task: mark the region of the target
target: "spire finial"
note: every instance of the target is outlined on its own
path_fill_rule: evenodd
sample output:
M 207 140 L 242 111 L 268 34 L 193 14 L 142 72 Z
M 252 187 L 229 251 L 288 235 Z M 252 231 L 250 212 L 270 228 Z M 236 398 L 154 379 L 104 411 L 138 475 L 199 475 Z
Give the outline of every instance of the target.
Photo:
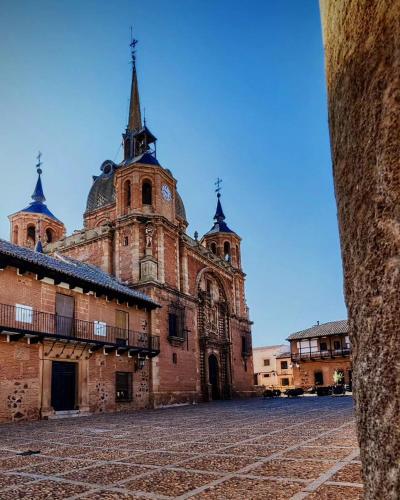
M 133 28 L 131 25 L 130 29 L 131 33 L 131 40 L 130 44 L 131 50 L 131 61 L 134 68 L 136 67 L 136 45 L 138 42 L 138 40 L 133 37 Z
M 146 109 L 144 106 L 143 111 L 143 123 L 145 127 L 146 125 Z
M 36 157 L 38 161 L 36 165 L 37 171 L 37 172 L 40 176 L 42 173 L 41 165 L 42 165 L 41 159 L 42 155 L 42 154 L 39 150 L 37 157 Z
M 217 197 L 219 198 L 221 197 L 221 193 L 220 193 L 222 189 L 221 187 L 222 181 L 218 176 L 217 179 L 215 183 L 214 184 L 216 187 L 215 192 L 217 193 Z

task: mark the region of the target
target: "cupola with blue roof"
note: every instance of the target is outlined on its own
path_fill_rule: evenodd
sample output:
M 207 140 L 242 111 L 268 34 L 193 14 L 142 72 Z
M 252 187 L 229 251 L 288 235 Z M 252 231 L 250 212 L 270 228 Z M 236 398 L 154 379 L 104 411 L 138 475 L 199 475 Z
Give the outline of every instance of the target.
M 241 238 L 231 229 L 229 227 L 225 221 L 226 219 L 222 206 L 221 199 L 221 186 L 222 180 L 218 178 L 215 184 L 217 186 L 215 190 L 217 193 L 217 205 L 214 217 L 214 223 L 212 227 L 203 237 L 201 241 L 203 245 L 207 247 L 211 252 L 225 261 L 230 263 L 234 267 L 240 268 L 240 244 Z
M 51 243 L 61 238 L 65 235 L 65 225 L 50 211 L 45 203 L 46 199 L 44 194 L 41 176 L 42 176 L 42 165 L 41 158 L 42 154 L 39 152 L 36 167 L 38 176 L 34 190 L 31 197 L 33 201 L 26 207 L 19 211 L 9 216 L 11 231 L 11 239 L 13 243 L 30 248 L 34 248 L 42 252 L 44 247 L 47 243 Z

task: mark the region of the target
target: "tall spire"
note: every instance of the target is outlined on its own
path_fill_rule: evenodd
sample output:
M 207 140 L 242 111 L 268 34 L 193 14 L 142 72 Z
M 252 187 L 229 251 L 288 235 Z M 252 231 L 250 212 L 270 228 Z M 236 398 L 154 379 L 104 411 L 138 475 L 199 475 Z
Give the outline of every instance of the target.
M 39 151 L 37 158 L 38 161 L 36 165 L 38 176 L 37 182 L 33 193 L 31 197 L 33 200 L 39 203 L 44 203 L 46 200 L 43 190 L 42 186 L 41 177 L 42 171 L 41 166 L 42 164 L 41 159 L 42 153 Z
M 131 131 L 138 131 L 142 129 L 142 124 L 139 93 L 137 76 L 136 67 L 136 44 L 139 42 L 133 36 L 131 26 L 131 41 L 130 45 L 131 49 L 132 77 L 131 90 L 130 103 L 128 124 L 127 129 Z
M 127 127 L 123 134 L 124 162 L 139 161 L 146 163 L 159 165 L 156 158 L 156 138 L 147 127 L 146 123 L 142 124 L 137 74 L 136 69 L 136 45 L 138 42 L 131 33 L 131 41 L 130 45 L 131 49 L 132 74 L 131 91 L 129 110 L 129 115 Z

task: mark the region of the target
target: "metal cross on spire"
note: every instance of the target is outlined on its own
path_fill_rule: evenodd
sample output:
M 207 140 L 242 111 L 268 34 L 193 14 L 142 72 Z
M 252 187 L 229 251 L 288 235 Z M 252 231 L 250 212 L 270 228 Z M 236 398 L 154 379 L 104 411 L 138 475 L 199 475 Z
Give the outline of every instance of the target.
M 138 40 L 133 37 L 133 30 L 132 26 L 130 27 L 131 33 L 131 43 L 130 41 L 131 52 L 132 64 L 134 68 L 136 64 L 136 45 L 138 42 Z
M 220 192 L 222 188 L 221 189 L 222 180 L 218 176 L 217 179 L 215 183 L 214 184 L 216 187 L 215 192 L 216 192 L 218 197 L 222 196 L 221 195 Z
M 37 172 L 39 175 L 42 174 L 42 170 L 41 167 L 42 163 L 41 160 L 42 154 L 39 150 L 37 157 L 36 157 L 38 162 L 37 162 L 36 166 L 37 170 Z

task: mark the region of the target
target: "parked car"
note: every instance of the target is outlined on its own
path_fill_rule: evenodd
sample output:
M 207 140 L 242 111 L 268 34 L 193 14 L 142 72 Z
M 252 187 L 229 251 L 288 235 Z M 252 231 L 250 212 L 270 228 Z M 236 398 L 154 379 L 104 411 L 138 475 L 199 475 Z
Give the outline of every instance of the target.
M 344 395 L 346 391 L 346 388 L 344 384 L 339 384 L 341 385 L 336 385 L 332 387 L 332 394 L 339 395 Z
M 331 386 L 320 386 L 316 387 L 316 392 L 318 396 L 327 396 L 332 394 L 332 390 Z
M 281 391 L 278 389 L 265 389 L 262 396 L 271 398 L 273 397 L 277 397 L 281 396 Z
M 296 397 L 300 396 L 304 394 L 304 390 L 301 388 L 295 388 L 293 389 L 288 389 L 283 393 L 288 397 Z

